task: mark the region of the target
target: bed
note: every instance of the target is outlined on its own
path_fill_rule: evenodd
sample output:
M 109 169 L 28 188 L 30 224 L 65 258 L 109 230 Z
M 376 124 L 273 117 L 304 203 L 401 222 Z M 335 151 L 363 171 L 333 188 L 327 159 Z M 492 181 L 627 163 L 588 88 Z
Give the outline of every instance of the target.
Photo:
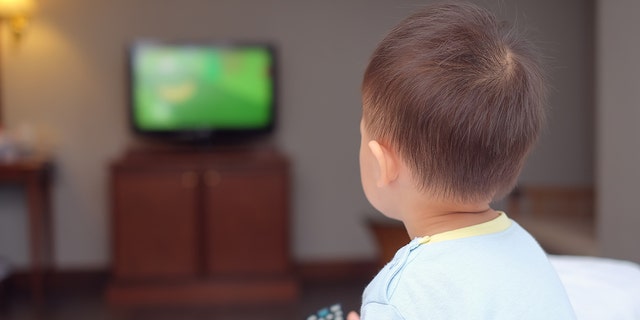
M 628 261 L 582 256 L 564 256 L 550 255 L 550 261 L 557 271 L 566 289 L 567 293 L 576 313 L 578 320 L 640 320 L 640 265 Z

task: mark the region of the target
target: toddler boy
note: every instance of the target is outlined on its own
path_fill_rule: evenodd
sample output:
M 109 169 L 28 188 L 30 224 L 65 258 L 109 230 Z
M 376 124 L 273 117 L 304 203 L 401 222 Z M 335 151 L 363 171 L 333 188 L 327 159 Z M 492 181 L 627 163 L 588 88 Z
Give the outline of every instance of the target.
M 375 50 L 364 75 L 362 91 L 363 101 L 360 159 L 362 185 L 367 198 L 373 206 L 387 216 L 402 221 L 411 239 L 379 273 L 364 291 L 361 315 L 363 320 L 388 319 L 576 319 L 563 287 L 542 249 L 528 233 L 503 213 L 492 209 L 489 203 L 509 192 L 515 184 L 526 157 L 537 139 L 544 117 L 545 83 L 535 52 L 530 43 L 497 21 L 492 14 L 472 4 L 450 3 L 429 6 L 410 16 L 392 30 Z M 358 319 L 357 314 L 351 313 L 347 319 Z

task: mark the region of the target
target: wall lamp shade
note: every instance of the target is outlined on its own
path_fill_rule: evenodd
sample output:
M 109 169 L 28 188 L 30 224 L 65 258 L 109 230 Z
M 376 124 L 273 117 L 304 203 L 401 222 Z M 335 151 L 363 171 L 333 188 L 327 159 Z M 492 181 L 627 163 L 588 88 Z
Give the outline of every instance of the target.
M 7 18 L 11 19 L 17 16 L 28 16 L 34 11 L 35 7 L 35 0 L 0 0 L 0 18 Z
M 6 19 L 13 33 L 18 37 L 24 32 L 28 25 L 28 18 L 35 9 L 35 0 L 0 0 L 0 20 Z

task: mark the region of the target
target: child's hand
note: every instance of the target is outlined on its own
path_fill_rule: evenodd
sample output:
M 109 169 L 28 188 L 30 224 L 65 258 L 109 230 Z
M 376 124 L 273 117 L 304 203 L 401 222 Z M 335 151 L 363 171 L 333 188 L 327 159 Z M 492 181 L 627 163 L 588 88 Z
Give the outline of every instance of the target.
M 347 319 L 345 320 L 360 320 L 360 318 L 358 314 L 354 311 L 352 311 L 347 315 Z

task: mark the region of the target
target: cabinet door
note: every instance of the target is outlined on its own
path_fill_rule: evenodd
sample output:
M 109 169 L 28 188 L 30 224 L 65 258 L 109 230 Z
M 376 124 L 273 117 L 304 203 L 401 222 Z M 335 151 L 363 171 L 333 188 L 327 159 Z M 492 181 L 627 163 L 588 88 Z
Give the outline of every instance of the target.
M 191 276 L 197 273 L 199 264 L 197 239 L 198 231 L 198 175 L 194 172 L 153 170 L 147 171 L 113 170 L 114 224 L 114 272 L 116 277 L 121 279 L 126 278 L 138 279 L 145 278 L 172 278 L 184 276 Z
M 283 166 L 269 169 L 253 169 L 210 171 L 205 173 L 205 188 L 206 246 L 207 257 L 206 262 L 207 270 L 215 276 L 281 274 L 289 271 L 288 242 L 288 205 L 287 201 L 288 183 L 287 171 Z

